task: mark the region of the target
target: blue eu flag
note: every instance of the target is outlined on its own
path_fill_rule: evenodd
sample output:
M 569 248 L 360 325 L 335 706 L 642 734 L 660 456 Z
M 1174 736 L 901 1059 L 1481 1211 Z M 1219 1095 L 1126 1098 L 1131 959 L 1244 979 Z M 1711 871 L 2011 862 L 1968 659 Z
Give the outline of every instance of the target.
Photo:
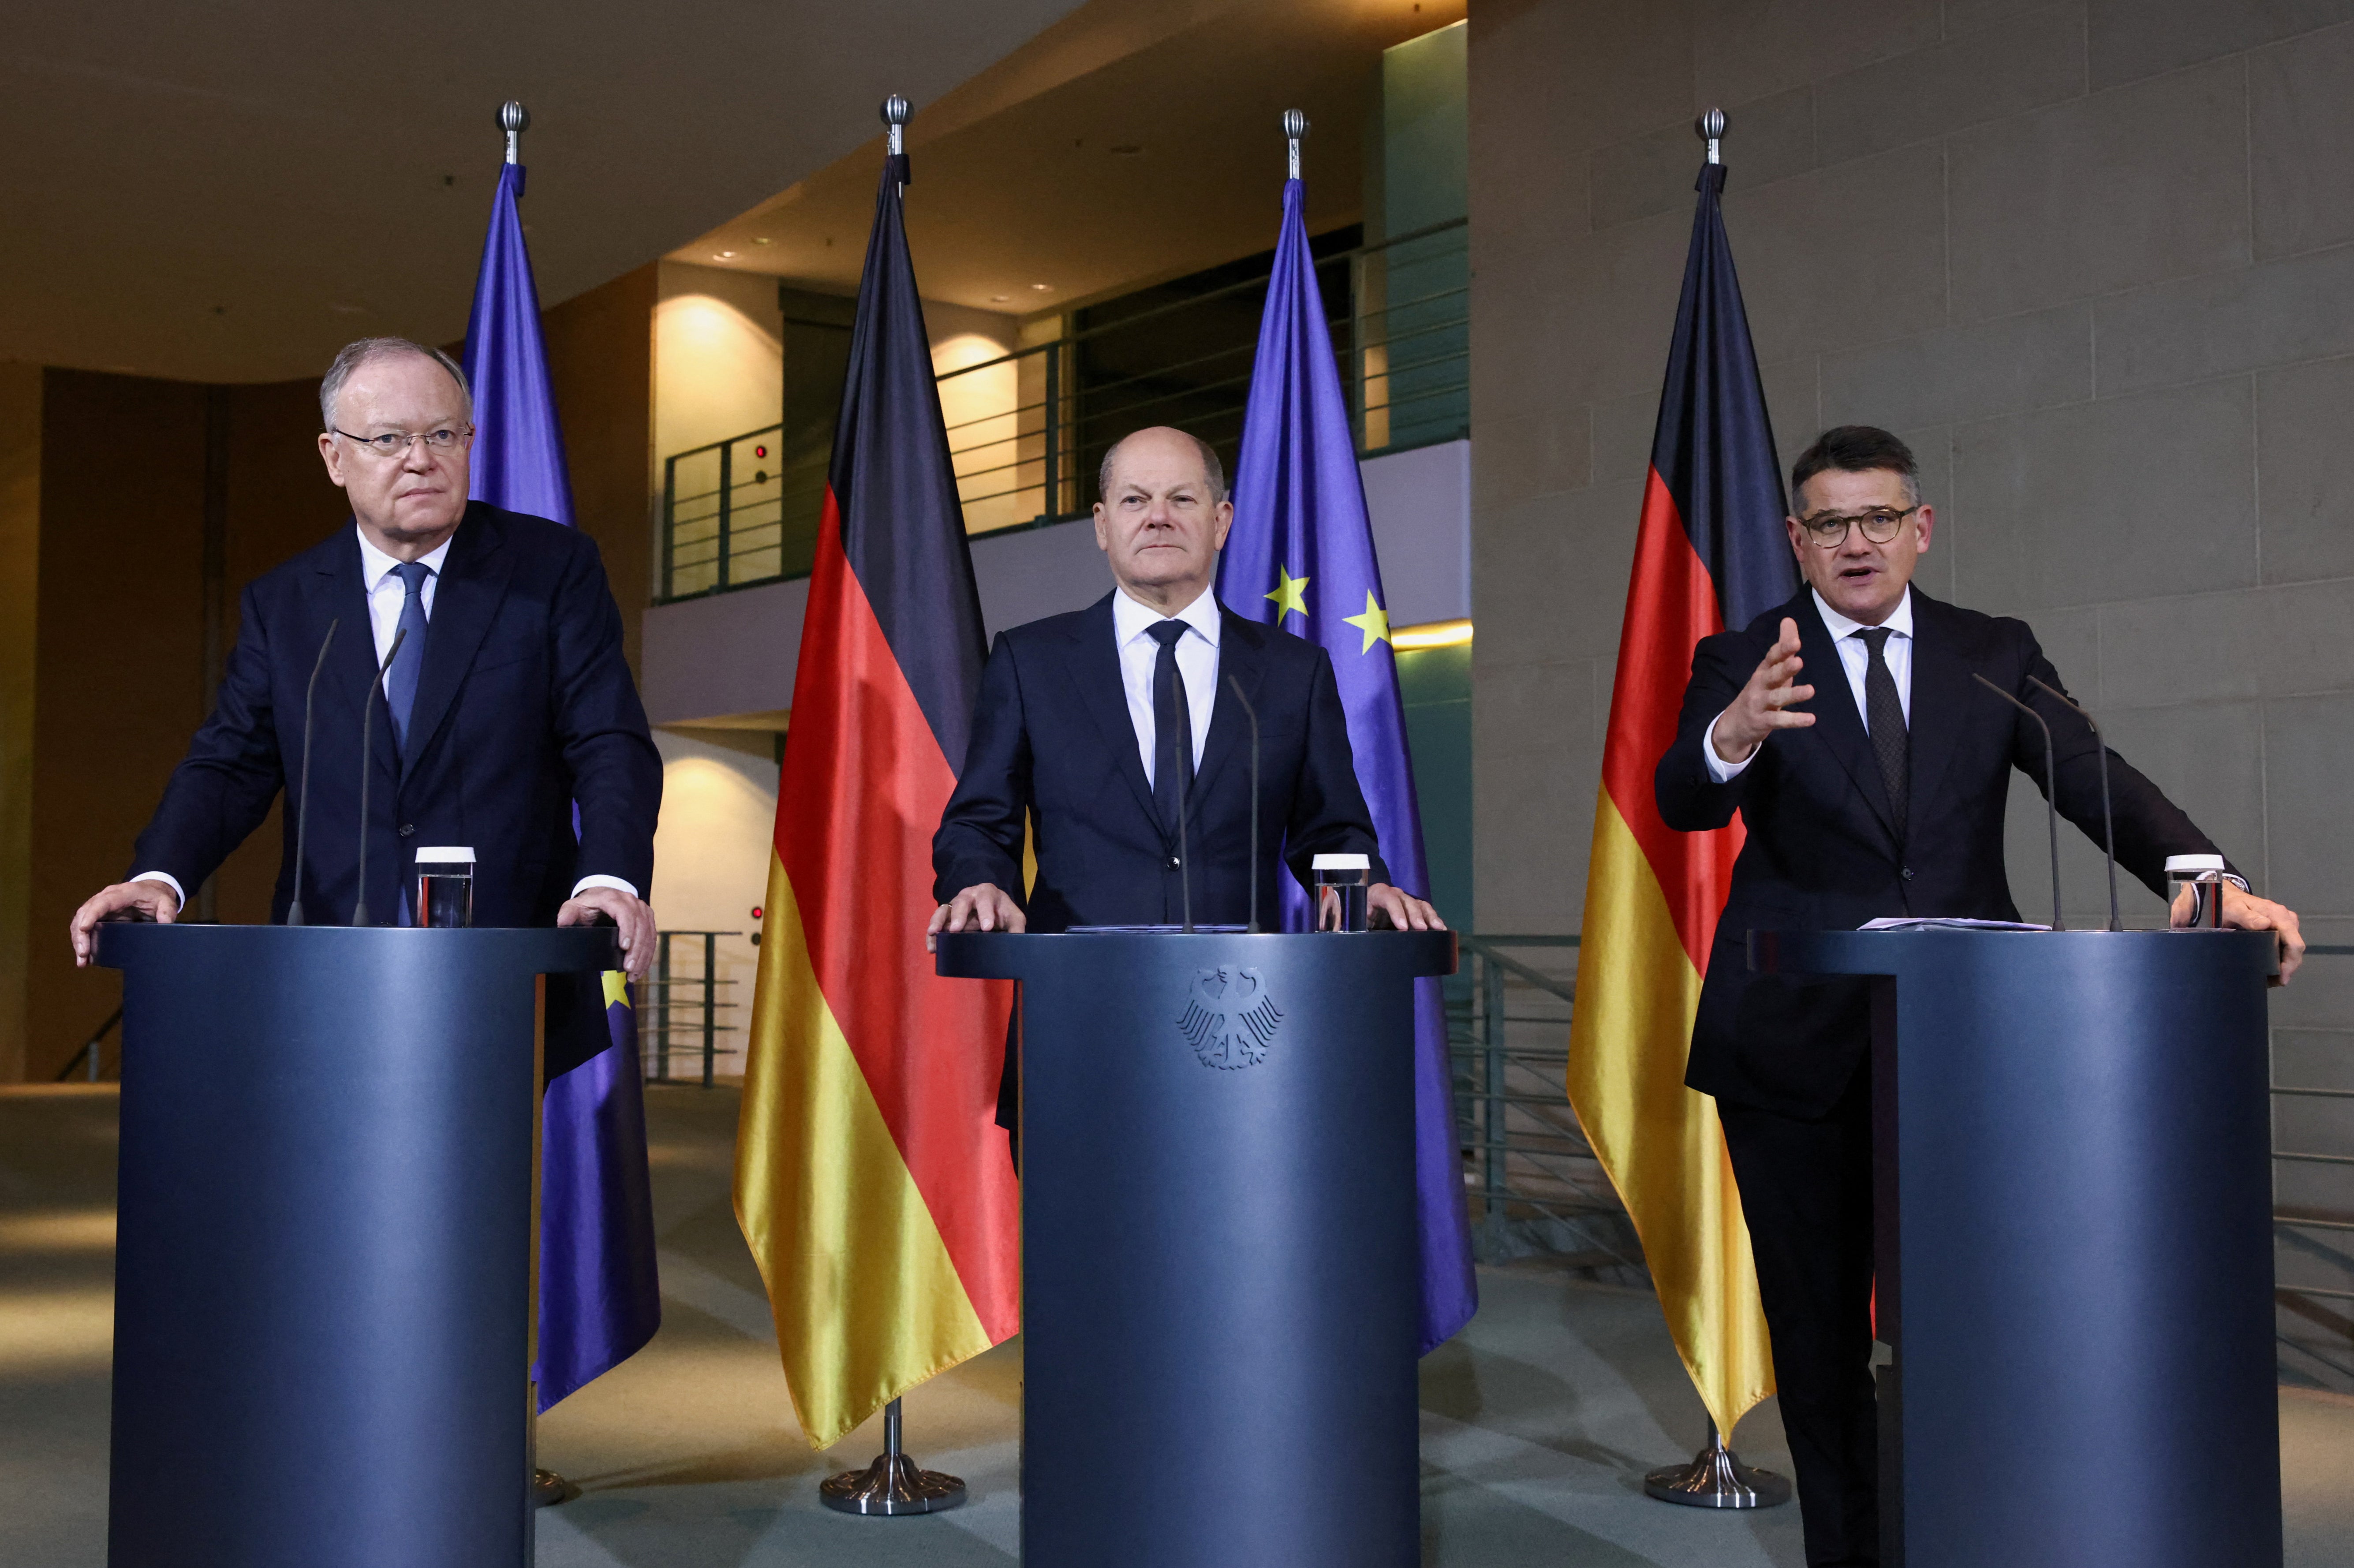
M 1428 882 L 1394 650 L 1352 428 L 1304 224 L 1304 185 L 1295 177 L 1285 184 L 1281 229 L 1258 343 L 1234 486 L 1235 519 L 1221 564 L 1217 597 L 1226 608 L 1320 644 L 1331 656 L 1347 718 L 1355 767 L 1393 881 L 1409 893 L 1427 896 Z M 1461 1328 L 1477 1308 L 1440 980 L 1417 980 L 1416 1044 L 1417 1209 L 1422 1256 L 1421 1350 L 1426 1352 Z M 1310 929 L 1309 895 L 1288 877 L 1284 885 L 1283 929 Z

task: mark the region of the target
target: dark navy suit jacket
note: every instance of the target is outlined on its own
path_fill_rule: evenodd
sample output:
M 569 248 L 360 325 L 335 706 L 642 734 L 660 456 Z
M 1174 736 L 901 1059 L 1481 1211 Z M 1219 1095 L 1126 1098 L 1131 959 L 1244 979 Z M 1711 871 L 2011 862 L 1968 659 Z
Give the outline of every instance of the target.
M 271 916 L 282 921 L 293 894 L 306 685 L 331 621 L 340 621 L 316 691 L 307 862 L 300 870 L 307 921 L 346 924 L 353 914 L 364 835 L 370 916 L 390 925 L 419 846 L 464 845 L 476 851 L 473 923 L 485 927 L 547 925 L 581 875 L 612 874 L 648 893 L 663 771 L 622 650 L 621 622 L 593 541 L 575 529 L 471 503 L 440 571 L 405 755 L 396 747 L 380 693 L 373 705 L 374 739 L 366 833 L 361 832 L 362 715 L 376 665 L 354 524 L 249 584 L 215 712 L 198 731 L 137 845 L 133 871 L 168 871 L 191 893 L 261 821 L 284 789 L 283 849 Z
M 1808 982 L 1749 972 L 1744 942 L 1749 929 L 1851 929 L 1874 917 L 1920 915 L 2019 920 L 2004 867 L 2004 824 L 2011 769 L 2026 772 L 2049 797 L 2042 729 L 1972 678 L 1978 673 L 2036 709 L 2052 732 L 2060 812 L 2099 843 L 2103 832 L 2097 747 L 2083 717 L 2028 683 L 2031 675 L 2065 691 L 2028 625 L 1936 602 L 1914 587 L 1907 832 L 1900 840 L 1877 762 L 1834 642 L 1808 589 L 1740 630 L 1708 637 L 1697 646 L 1675 742 L 1656 767 L 1655 800 L 1668 827 L 1684 832 L 1721 828 L 1739 810 L 1747 833 L 1708 961 L 1689 1058 L 1687 1085 L 1723 1099 L 1802 1118 L 1823 1117 L 1838 1101 L 1869 1049 L 1868 981 Z M 1775 732 L 1742 774 L 1715 784 L 1702 752 L 1707 732 L 1770 650 L 1787 616 L 1800 628 L 1803 683 L 1814 684 L 1814 726 Z M 2110 752 L 2109 775 L 2119 865 L 2161 894 L 2168 855 L 2214 852 L 2214 845 L 2143 775 Z
M 982 675 L 967 758 L 933 844 L 936 895 L 944 903 L 964 887 L 988 882 L 1022 899 L 1025 825 L 1034 830 L 1036 878 L 1024 904 L 1031 931 L 1054 932 L 1076 925 L 1175 923 L 1183 914 L 1176 834 L 1163 830 L 1126 703 L 1109 595 L 1085 609 L 1042 620 L 1000 633 Z M 1304 886 L 1316 853 L 1363 853 L 1373 857 L 1374 881 L 1388 880 L 1354 768 L 1343 711 L 1329 656 L 1320 646 L 1222 609 L 1217 696 L 1186 812 L 1196 922 L 1239 923 L 1247 918 L 1251 886 L 1251 760 L 1248 721 L 1228 677 L 1238 681 L 1260 724 L 1258 912 L 1269 929 L 1278 924 L 1278 870 L 1286 859 Z

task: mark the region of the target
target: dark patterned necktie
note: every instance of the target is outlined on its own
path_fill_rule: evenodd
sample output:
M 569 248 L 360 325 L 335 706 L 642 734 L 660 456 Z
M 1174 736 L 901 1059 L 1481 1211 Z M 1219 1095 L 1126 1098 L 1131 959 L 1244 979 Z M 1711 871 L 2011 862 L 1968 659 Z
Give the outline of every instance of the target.
M 421 590 L 431 570 L 422 561 L 396 564 L 390 570 L 404 585 L 405 596 L 397 629 L 407 633 L 384 679 L 386 706 L 397 741 L 406 752 L 408 727 L 421 670 L 429 622 L 422 603 Z
M 1148 634 L 1160 645 L 1152 677 L 1155 736 L 1154 801 L 1165 830 L 1172 835 L 1178 832 L 1181 798 L 1191 791 L 1193 769 L 1193 751 L 1189 703 L 1183 678 L 1176 662 L 1176 645 L 1188 629 L 1187 623 L 1172 617 L 1148 629 Z
M 1868 731 L 1893 810 L 1893 825 L 1900 841 L 1905 836 L 1909 802 L 1909 737 L 1903 710 L 1893 675 L 1883 659 L 1884 647 L 1893 631 L 1885 627 L 1862 630 L 1855 633 L 1869 652 L 1865 677 L 1866 715 Z

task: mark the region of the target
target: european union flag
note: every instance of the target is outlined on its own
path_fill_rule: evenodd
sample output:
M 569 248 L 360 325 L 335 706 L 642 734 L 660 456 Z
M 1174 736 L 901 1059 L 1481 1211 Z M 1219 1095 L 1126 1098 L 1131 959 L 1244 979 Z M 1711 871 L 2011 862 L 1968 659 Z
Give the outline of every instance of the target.
M 1428 883 L 1393 644 L 1352 428 L 1304 223 L 1304 185 L 1297 177 L 1286 182 L 1280 234 L 1257 347 L 1234 487 L 1235 517 L 1219 569 L 1218 598 L 1226 608 L 1318 642 L 1330 653 L 1347 718 L 1355 767 L 1393 881 L 1408 892 L 1426 896 Z M 1426 1353 L 1461 1328 L 1477 1308 L 1440 980 L 1416 981 L 1416 1176 L 1423 1290 L 1420 1348 Z M 1283 929 L 1311 928 L 1307 891 L 1284 879 Z
M 542 1412 L 642 1348 L 660 1326 L 660 1305 L 639 1051 L 633 1005 L 620 974 L 548 976 L 545 1027 L 537 1401 Z M 525 166 L 510 161 L 501 172 L 462 356 L 476 407 L 470 499 L 574 525 L 565 451 L 552 396 L 535 283 L 516 206 L 525 187 Z

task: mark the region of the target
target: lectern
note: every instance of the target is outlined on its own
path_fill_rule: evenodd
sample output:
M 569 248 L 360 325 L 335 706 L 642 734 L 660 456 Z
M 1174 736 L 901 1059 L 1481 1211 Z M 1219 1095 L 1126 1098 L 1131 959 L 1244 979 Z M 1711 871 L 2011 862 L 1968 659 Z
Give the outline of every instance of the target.
M 1414 1173 L 1413 980 L 1454 969 L 1453 935 L 1438 932 L 1278 935 L 1137 933 L 942 936 L 940 974 L 1021 980 L 1024 1391 L 1023 1560 L 1031 1568 L 1409 1568 L 1420 1560 L 1416 1363 L 1419 1278 Z
M 527 1399 L 535 975 L 617 967 L 610 929 L 449 929 L 111 925 L 100 927 L 98 959 L 125 972 L 110 1529 L 112 1568 L 519 1568 L 530 1549 Z
M 2279 1565 L 2283 1550 L 2274 1359 L 2265 978 L 2277 968 L 2271 933 L 2208 930 L 2020 933 L 1942 929 L 1750 934 L 1752 964 L 1786 974 L 1872 976 L 1877 1331 L 1896 1355 L 1881 1378 L 1882 1563 L 1908 1568 L 2202 1568 Z

